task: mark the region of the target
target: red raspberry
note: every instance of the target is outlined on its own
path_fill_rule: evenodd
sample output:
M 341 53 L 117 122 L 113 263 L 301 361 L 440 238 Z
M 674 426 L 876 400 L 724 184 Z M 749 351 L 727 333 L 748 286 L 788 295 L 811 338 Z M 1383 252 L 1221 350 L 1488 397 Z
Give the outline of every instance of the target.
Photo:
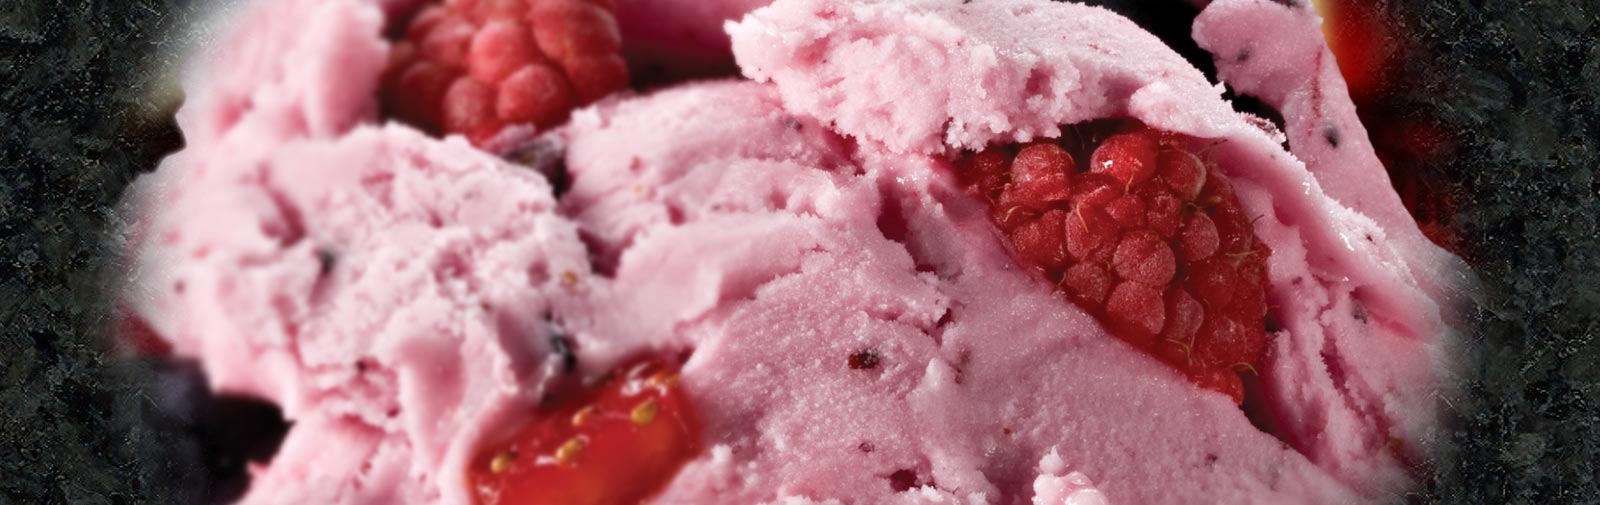
M 1040 212 L 1056 203 L 1066 201 L 1072 195 L 1071 176 L 1075 171 L 1075 163 L 1071 155 L 1059 146 L 1052 144 L 1033 144 L 1021 149 L 1012 161 L 1010 182 L 1001 191 L 1000 205 L 1004 209 L 1017 206 L 1025 207 Z
M 1157 141 L 1153 131 L 1141 129 L 1113 135 L 1104 140 L 1094 152 L 1089 165 L 1089 170 L 1094 173 L 1104 173 L 1110 175 L 1127 188 L 1142 185 L 1150 180 L 1155 174 L 1157 166 Z
M 1021 262 L 1031 265 L 1060 286 L 1065 296 L 1098 318 L 1115 335 L 1185 373 L 1194 383 L 1243 401 L 1241 374 L 1259 371 L 1267 337 L 1265 329 L 1268 248 L 1254 235 L 1253 227 L 1224 175 L 1201 159 L 1193 139 L 1136 125 L 1099 123 L 1070 129 L 1072 142 L 1034 142 L 1014 152 L 1002 145 L 963 157 L 957 164 L 962 180 L 991 205 L 993 218 Z M 1088 158 L 1087 172 L 1080 172 L 1072 160 Z M 1096 145 L 1093 133 L 1111 133 Z
M 568 402 L 542 409 L 508 439 L 479 451 L 468 466 L 467 484 L 479 505 L 527 503 L 598 504 L 641 503 L 660 490 L 699 449 L 699 429 L 689 402 L 678 385 L 676 367 L 663 361 L 643 360 L 621 367 Z
M 512 125 L 531 125 L 544 130 L 565 121 L 573 108 L 590 103 L 628 85 L 628 71 L 620 55 L 621 40 L 609 0 L 448 0 L 425 7 L 413 16 L 395 47 L 380 95 L 387 114 L 435 134 L 459 133 L 480 144 Z

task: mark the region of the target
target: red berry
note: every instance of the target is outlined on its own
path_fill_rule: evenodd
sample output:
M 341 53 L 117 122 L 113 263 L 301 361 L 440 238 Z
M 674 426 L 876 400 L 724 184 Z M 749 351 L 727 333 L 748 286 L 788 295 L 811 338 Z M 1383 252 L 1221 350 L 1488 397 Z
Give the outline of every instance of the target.
M 464 64 L 470 43 L 477 29 L 468 21 L 460 17 L 446 14 L 442 16 L 416 40 L 423 58 L 434 63 L 451 67 L 458 67 Z
M 1216 252 L 1219 246 L 1219 239 L 1217 230 L 1210 217 L 1203 213 L 1194 213 L 1187 219 L 1179 232 L 1178 243 L 1185 259 L 1191 261 L 1203 260 L 1212 257 Z
M 1233 294 L 1238 282 L 1238 275 L 1234 267 L 1226 259 L 1214 258 L 1193 263 L 1189 268 L 1186 281 L 1189 289 L 1210 309 L 1220 310 L 1227 307 L 1233 301 Z
M 1071 174 L 1075 169 L 1075 163 L 1069 153 L 1054 144 L 1033 144 L 1021 149 L 1012 162 L 1011 183 L 1003 190 L 1000 203 L 1004 206 L 1018 205 L 1041 210 L 1056 203 L 1065 201 L 1072 196 Z
M 1246 261 L 1241 261 L 1238 269 L 1239 279 L 1234 296 L 1234 301 L 1230 306 L 1241 321 L 1263 321 L 1265 316 L 1266 296 L 1265 286 L 1269 283 L 1265 273 L 1265 265 L 1257 261 Z
M 1155 343 L 1155 337 L 1159 335 L 1165 324 L 1165 309 L 1160 289 L 1135 281 L 1123 281 L 1115 286 L 1110 293 L 1105 304 L 1106 321 L 1115 331 L 1117 335 L 1141 348 L 1147 348 Z
M 387 91 L 385 99 L 395 117 L 413 124 L 427 131 L 440 131 L 444 128 L 440 119 L 444 95 L 456 77 L 447 69 L 429 62 L 420 62 L 409 66 L 397 78 L 395 83 Z
M 567 61 L 564 65 L 571 79 L 577 101 L 584 104 L 591 103 L 604 97 L 613 91 L 627 86 L 629 77 L 626 63 L 620 55 L 614 54 L 584 56 Z
M 1064 237 L 1066 215 L 1064 211 L 1053 209 L 1017 227 L 1012 236 L 1013 242 L 1019 255 L 1027 262 L 1048 272 L 1057 272 L 1064 268 L 1067 260 Z
M 519 69 L 544 59 L 530 36 L 517 23 L 501 20 L 487 22 L 473 38 L 469 51 L 468 64 L 469 74 L 476 80 L 487 83 L 501 81 Z
M 443 125 L 447 131 L 464 133 L 471 141 L 478 142 L 491 136 L 500 128 L 499 117 L 495 112 L 496 104 L 495 90 L 482 82 L 472 79 L 457 79 L 444 96 Z
M 406 33 L 405 38 L 409 41 L 419 41 L 441 21 L 451 13 L 441 5 L 430 5 L 423 8 L 414 16 L 406 27 Z
M 564 64 L 581 56 L 614 54 L 621 49 L 620 33 L 611 13 L 601 6 L 576 0 L 543 0 L 536 3 L 529 18 L 536 38 L 544 53 L 552 59 Z
M 979 194 L 987 200 L 993 201 L 997 198 L 1010 177 L 1011 159 L 1008 153 L 998 147 L 990 149 L 968 156 L 960 160 L 958 164 L 958 173 L 963 183 L 978 190 Z
M 1186 346 L 1192 345 L 1205 317 L 1204 307 L 1189 292 L 1182 289 L 1168 289 L 1165 295 L 1166 323 L 1162 333 L 1164 339 L 1184 344 Z
M 527 6 L 523 0 L 476 0 L 471 11 L 473 19 L 481 22 L 497 19 L 513 19 L 526 13 Z
M 548 129 L 566 120 L 572 108 L 590 103 L 628 85 L 628 71 L 620 53 L 620 36 L 608 2 L 564 0 L 449 0 L 422 8 L 410 21 L 402 41 L 397 41 L 381 97 L 389 115 L 433 133 L 460 133 L 481 144 L 510 126 L 527 125 Z
M 1061 283 L 1067 293 L 1082 306 L 1092 309 L 1098 309 L 1105 301 L 1111 290 L 1114 280 L 1111 274 L 1099 264 L 1091 262 L 1078 262 L 1067 268 L 1063 275 Z
M 1154 133 L 1146 129 L 1139 129 L 1130 132 L 1113 135 L 1102 142 L 1092 155 L 1089 166 L 1092 173 L 1107 173 L 1126 187 L 1142 185 L 1155 175 L 1158 143 Z
M 626 504 L 643 502 L 663 487 L 686 461 L 699 452 L 699 431 L 690 403 L 677 383 L 676 367 L 661 361 L 641 360 L 620 368 L 620 372 L 588 388 L 572 400 L 550 408 L 542 408 L 508 438 L 478 451 L 467 471 L 468 486 L 479 505 L 529 503 L 594 504 Z
M 1163 286 L 1171 281 L 1176 272 L 1175 258 L 1169 245 L 1153 232 L 1148 230 L 1136 230 L 1124 234 L 1119 241 L 1112 257 L 1112 266 L 1121 279 L 1136 281 L 1149 286 Z
M 1243 392 L 1238 370 L 1258 370 L 1266 345 L 1267 259 L 1271 251 L 1255 236 L 1252 223 L 1219 167 L 1207 166 L 1189 147 L 1193 140 L 1123 122 L 1108 122 L 1068 128 L 1073 134 L 1066 148 L 1052 141 L 1030 143 L 1013 152 L 1009 146 L 995 146 L 957 161 L 961 181 L 991 204 L 991 217 L 1021 263 L 1037 268 L 1058 285 L 1063 295 L 1099 319 L 1116 336 L 1178 369 L 1198 384 L 1240 399 Z M 1077 173 L 1074 158 L 1090 155 L 1089 173 Z M 1107 132 L 1115 133 L 1096 146 L 1092 139 Z
M 1199 157 L 1182 148 L 1167 148 L 1160 152 L 1158 160 L 1158 173 L 1157 177 L 1179 197 L 1188 200 L 1194 200 L 1199 194 L 1206 180 L 1206 169 Z
M 1104 209 L 1111 202 L 1121 197 L 1126 193 L 1125 188 L 1108 175 L 1091 173 L 1083 175 L 1079 180 L 1071 198 L 1071 203 L 1074 208 Z
M 1220 368 L 1209 368 L 1196 370 L 1189 374 L 1190 380 L 1203 387 L 1221 392 L 1229 396 L 1237 403 L 1244 403 L 1244 393 L 1242 381 L 1235 370 Z
M 1110 258 L 1111 250 L 1116 243 L 1117 227 L 1101 209 L 1081 207 L 1074 207 L 1073 213 L 1067 217 L 1065 238 L 1067 250 L 1071 258 L 1078 261 L 1103 261 Z
M 1183 204 L 1178 198 L 1169 193 L 1162 191 L 1155 191 L 1150 193 L 1145 197 L 1147 210 L 1146 221 L 1151 229 L 1164 238 L 1170 238 L 1175 234 L 1180 222 Z
M 1251 341 L 1242 324 L 1230 317 L 1208 317 L 1202 324 L 1197 337 L 1197 346 L 1198 357 L 1202 364 L 1209 367 L 1230 367 L 1236 363 L 1243 362 L 1255 353 L 1256 347 Z
M 1145 199 L 1137 195 L 1126 194 L 1106 204 L 1106 214 L 1117 224 L 1119 228 L 1126 229 L 1143 228 L 1147 224 Z
M 513 123 L 529 123 L 545 128 L 555 126 L 566 119 L 571 109 L 570 92 L 566 82 L 556 70 L 544 64 L 533 64 L 524 67 L 507 77 L 500 85 L 496 111 L 499 116 Z

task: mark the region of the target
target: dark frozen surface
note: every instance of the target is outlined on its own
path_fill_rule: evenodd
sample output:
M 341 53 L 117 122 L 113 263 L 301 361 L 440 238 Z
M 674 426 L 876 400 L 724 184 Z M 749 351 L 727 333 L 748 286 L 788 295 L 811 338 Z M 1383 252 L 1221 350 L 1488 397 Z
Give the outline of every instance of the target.
M 197 503 L 236 492 L 242 460 L 265 449 L 228 443 L 281 429 L 270 410 L 240 399 L 210 398 L 181 364 L 138 362 L 114 358 L 102 337 L 113 327 L 108 294 L 119 274 L 108 233 L 112 228 L 110 206 L 128 182 L 179 142 L 150 83 L 177 40 L 172 28 L 195 22 L 189 0 L 9 0 L 0 8 L 0 407 L 0 503 Z M 1386 7 L 1413 45 L 1428 50 L 1407 64 L 1413 83 L 1402 99 L 1407 113 L 1436 118 L 1455 132 L 1455 153 L 1433 169 L 1453 176 L 1466 248 L 1484 284 L 1480 305 L 1468 311 L 1475 323 L 1464 350 L 1460 395 L 1449 399 L 1457 419 L 1448 433 L 1447 449 L 1433 461 L 1424 492 L 1406 501 L 1433 503 L 1593 503 L 1600 499 L 1600 359 L 1600 233 L 1599 139 L 1600 135 L 1600 8 L 1591 2 L 1446 0 Z M 219 422 L 219 418 L 244 412 L 262 424 Z M 247 434 L 215 432 L 214 425 L 236 425 Z

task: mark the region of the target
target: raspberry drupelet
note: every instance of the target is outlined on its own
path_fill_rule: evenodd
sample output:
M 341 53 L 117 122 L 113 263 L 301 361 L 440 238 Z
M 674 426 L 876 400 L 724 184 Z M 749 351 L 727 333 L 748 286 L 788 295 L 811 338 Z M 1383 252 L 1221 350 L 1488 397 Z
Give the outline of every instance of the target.
M 408 19 L 392 50 L 390 63 L 382 85 L 381 100 L 388 115 L 434 134 L 462 134 L 475 144 L 481 144 L 510 126 L 531 125 L 544 130 L 565 121 L 572 109 L 595 101 L 628 85 L 628 70 L 621 54 L 621 40 L 610 0 L 449 0 L 424 7 Z
M 1065 138 L 1011 146 L 995 146 L 960 158 L 957 169 L 964 183 L 990 204 L 993 220 L 1017 257 L 1056 284 L 1065 296 L 1100 320 L 1112 334 L 1181 371 L 1193 382 L 1243 402 L 1244 388 L 1240 375 L 1259 371 L 1266 344 L 1266 262 L 1271 250 L 1255 236 L 1251 222 L 1225 176 L 1206 160 L 1193 139 L 1127 122 L 1103 123 L 1075 126 Z

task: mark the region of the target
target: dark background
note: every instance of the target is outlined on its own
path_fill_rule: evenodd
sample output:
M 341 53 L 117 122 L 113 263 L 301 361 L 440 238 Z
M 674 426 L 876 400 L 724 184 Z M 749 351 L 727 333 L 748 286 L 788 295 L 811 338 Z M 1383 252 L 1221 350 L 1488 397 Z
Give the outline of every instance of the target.
M 1600 7 L 1593 2 L 1444 0 L 1417 4 L 1376 2 L 1374 10 L 1396 33 L 1386 47 L 1405 49 L 1405 58 L 1383 99 L 1362 102 L 1364 117 L 1423 120 L 1448 132 L 1447 150 L 1404 160 L 1451 202 L 1449 214 L 1437 215 L 1484 281 L 1460 368 L 1462 395 L 1451 399 L 1454 419 L 1443 451 L 1425 471 L 1425 487 L 1404 501 L 1424 503 L 1600 503 L 1600 327 L 1599 179 L 1594 172 L 1600 165 L 1600 112 Z M 129 181 L 182 142 L 170 122 L 170 105 L 154 85 L 181 38 L 174 29 L 197 21 L 191 0 L 0 0 L 0 503 L 195 503 L 230 494 L 224 477 L 235 475 L 251 449 L 216 445 L 220 435 L 202 428 L 214 414 L 195 404 L 194 378 L 168 365 L 115 358 L 104 338 L 115 326 L 108 295 L 120 273 L 110 232 L 115 225 L 111 206 Z M 1383 128 L 1373 128 L 1375 144 L 1385 144 Z

